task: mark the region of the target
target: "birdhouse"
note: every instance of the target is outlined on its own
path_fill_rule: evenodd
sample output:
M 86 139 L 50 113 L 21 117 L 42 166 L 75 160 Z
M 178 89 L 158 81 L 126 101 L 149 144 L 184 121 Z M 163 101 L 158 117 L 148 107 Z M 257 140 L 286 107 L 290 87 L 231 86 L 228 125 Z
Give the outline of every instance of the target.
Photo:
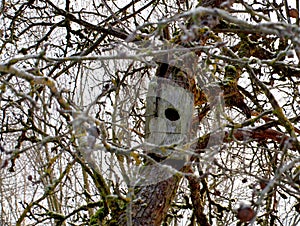
M 178 152 L 174 152 L 174 149 L 168 147 L 173 146 L 179 147 L 187 142 L 190 137 L 190 130 L 193 111 L 193 96 L 190 92 L 168 79 L 156 77 L 150 82 L 147 97 L 146 117 L 145 138 L 145 142 L 152 144 L 147 148 L 147 152 L 163 158 L 169 158 L 181 156 Z

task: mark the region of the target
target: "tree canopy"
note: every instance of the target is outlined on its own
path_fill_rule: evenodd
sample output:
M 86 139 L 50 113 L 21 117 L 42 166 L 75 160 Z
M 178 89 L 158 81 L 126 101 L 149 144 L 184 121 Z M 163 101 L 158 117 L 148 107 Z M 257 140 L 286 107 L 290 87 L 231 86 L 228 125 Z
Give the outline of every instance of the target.
M 120 0 L 85 1 L 55 0 L 2 0 L 0 4 L 0 176 L 0 225 L 202 225 L 298 225 L 300 221 L 300 173 L 299 112 L 300 50 L 299 1 L 275 0 L 138 0 L 125 2 Z

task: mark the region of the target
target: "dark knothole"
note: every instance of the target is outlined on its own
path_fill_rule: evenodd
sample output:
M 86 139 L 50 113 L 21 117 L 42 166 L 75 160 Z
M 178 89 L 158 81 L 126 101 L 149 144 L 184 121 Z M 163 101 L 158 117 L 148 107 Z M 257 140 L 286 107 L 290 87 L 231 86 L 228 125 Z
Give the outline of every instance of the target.
M 165 117 L 171 121 L 176 121 L 180 119 L 180 116 L 177 110 L 173 108 L 167 108 L 165 111 Z

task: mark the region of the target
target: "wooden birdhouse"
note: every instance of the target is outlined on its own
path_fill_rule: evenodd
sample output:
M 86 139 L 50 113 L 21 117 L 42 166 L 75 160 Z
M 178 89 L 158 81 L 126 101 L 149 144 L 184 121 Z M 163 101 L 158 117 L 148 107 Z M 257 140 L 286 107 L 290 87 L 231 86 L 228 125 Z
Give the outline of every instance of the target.
M 146 131 L 145 141 L 153 145 L 147 149 L 147 152 L 165 158 L 173 154 L 173 150 L 164 147 L 173 146 L 177 147 L 183 145 L 189 140 L 191 123 L 193 111 L 193 97 L 191 93 L 185 89 L 177 85 L 169 79 L 156 77 L 150 82 L 147 96 L 146 119 L 146 124 L 145 133 Z

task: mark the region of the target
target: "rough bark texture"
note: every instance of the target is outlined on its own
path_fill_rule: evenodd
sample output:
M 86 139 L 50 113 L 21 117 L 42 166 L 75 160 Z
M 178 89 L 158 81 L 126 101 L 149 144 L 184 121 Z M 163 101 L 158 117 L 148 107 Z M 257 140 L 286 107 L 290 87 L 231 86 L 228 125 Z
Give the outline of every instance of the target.
M 139 226 L 140 225 L 150 225 L 157 226 L 161 224 L 165 217 L 170 206 L 170 205 L 174 198 L 181 178 L 181 177 L 176 175 L 168 179 L 157 184 L 146 186 L 141 188 L 139 195 L 140 200 L 145 200 L 140 203 L 133 205 L 132 213 L 133 219 L 133 225 Z
M 124 226 L 130 224 L 130 225 L 139 226 L 145 225 L 158 226 L 162 223 L 166 216 L 168 210 L 176 194 L 177 189 L 182 176 L 178 174 L 158 183 L 146 186 L 136 187 L 134 192 L 136 193 L 135 198 L 132 202 L 132 205 L 128 205 L 126 213 L 124 212 L 119 216 L 118 221 L 116 225 Z M 151 174 L 159 176 L 161 174 L 165 173 L 165 170 L 160 167 L 153 167 Z

